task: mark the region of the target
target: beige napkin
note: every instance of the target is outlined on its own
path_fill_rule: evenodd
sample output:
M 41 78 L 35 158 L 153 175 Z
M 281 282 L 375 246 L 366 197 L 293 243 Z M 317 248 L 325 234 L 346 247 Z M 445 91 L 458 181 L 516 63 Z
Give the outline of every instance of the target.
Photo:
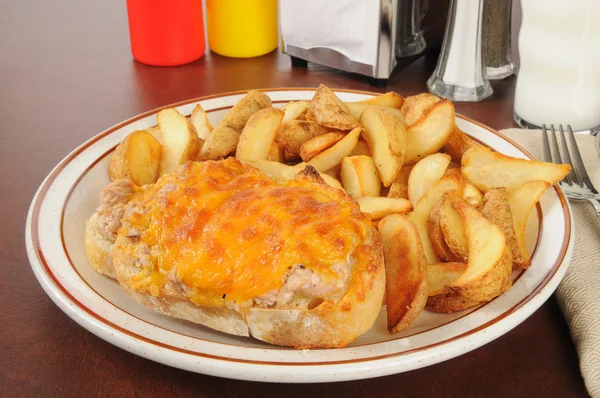
M 575 231 L 576 241 L 572 260 L 565 277 L 557 291 L 557 297 L 563 313 L 569 325 L 572 337 L 577 348 L 581 370 L 588 392 L 594 397 L 600 397 L 600 220 L 593 209 L 592 205 L 587 202 L 571 202 L 572 209 L 575 217 Z M 600 156 L 596 150 L 594 137 L 581 135 L 577 135 L 577 142 L 587 171 L 595 187 L 600 190 Z M 521 145 L 539 159 L 542 159 L 542 144 L 540 131 L 516 129 L 508 129 L 501 132 Z

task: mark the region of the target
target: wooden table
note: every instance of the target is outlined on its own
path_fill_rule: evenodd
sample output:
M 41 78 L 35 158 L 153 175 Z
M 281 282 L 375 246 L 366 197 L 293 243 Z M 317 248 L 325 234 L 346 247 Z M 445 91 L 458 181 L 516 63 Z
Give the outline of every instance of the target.
M 24 247 L 24 228 L 26 212 L 35 190 L 52 167 L 76 146 L 106 128 L 138 113 L 181 100 L 234 90 L 291 86 L 313 87 L 321 83 L 337 88 L 384 91 L 370 87 L 366 80 L 320 67 L 292 70 L 288 57 L 275 53 L 253 59 L 230 59 L 211 54 L 192 64 L 174 68 L 154 68 L 134 62 L 130 57 L 125 2 L 97 0 L 56 0 L 52 2 L 4 0 L 0 9 L 0 178 L 3 194 L 0 201 L 0 396 L 180 396 L 356 396 L 585 396 L 586 392 L 579 372 L 577 356 L 566 325 L 555 299 L 551 299 L 524 323 L 497 340 L 473 352 L 437 365 L 407 373 L 369 380 L 316 385 L 279 385 L 228 380 L 181 371 L 143 359 L 113 346 L 89 333 L 61 312 L 45 294 L 37 282 L 29 266 Z M 457 111 L 498 129 L 512 126 L 513 95 L 515 79 L 493 83 L 495 94 L 483 103 L 456 104 Z M 387 87 L 405 95 L 426 91 L 425 81 L 435 67 L 435 57 L 422 59 L 394 74 Z

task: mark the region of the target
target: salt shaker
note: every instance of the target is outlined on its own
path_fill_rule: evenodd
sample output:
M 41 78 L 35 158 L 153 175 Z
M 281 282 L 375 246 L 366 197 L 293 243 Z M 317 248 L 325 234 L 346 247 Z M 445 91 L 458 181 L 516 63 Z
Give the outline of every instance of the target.
M 511 29 L 512 5 L 512 0 L 487 0 L 485 3 L 484 14 L 483 37 L 487 76 L 491 80 L 503 79 L 515 73 L 516 67 L 512 60 Z
M 435 71 L 427 82 L 428 88 L 433 94 L 456 101 L 479 101 L 491 95 L 493 91 L 486 76 L 486 66 L 483 58 L 482 32 L 484 0 L 451 0 L 448 18 L 442 48 Z

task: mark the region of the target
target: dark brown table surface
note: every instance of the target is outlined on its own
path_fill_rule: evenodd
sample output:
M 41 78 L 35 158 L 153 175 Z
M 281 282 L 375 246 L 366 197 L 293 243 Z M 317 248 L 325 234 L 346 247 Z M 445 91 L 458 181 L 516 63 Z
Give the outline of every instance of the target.
M 230 380 L 196 374 L 172 368 L 141 358 L 115 347 L 88 332 L 70 319 L 46 296 L 30 269 L 24 246 L 24 231 L 26 212 L 36 189 L 51 168 L 76 146 L 106 128 L 136 114 L 174 102 L 222 92 L 259 88 L 294 86 L 311 87 L 324 83 L 334 88 L 385 91 L 369 86 L 368 81 L 322 67 L 310 66 L 308 70 L 290 68 L 289 57 L 276 53 L 253 59 L 230 59 L 213 54 L 189 65 L 172 68 L 154 68 L 134 62 L 130 56 L 125 1 L 85 0 L 26 1 L 2 0 L 0 11 L 0 211 L 0 396 L 184 396 L 349 396 L 353 397 L 414 396 L 586 396 L 586 391 L 579 371 L 577 356 L 566 325 L 555 299 L 551 299 L 526 321 L 502 337 L 470 353 L 428 368 L 370 380 L 312 385 L 281 385 Z M 457 111 L 498 129 L 513 126 L 512 115 L 515 78 L 493 83 L 495 94 L 483 102 L 471 104 L 456 104 Z M 425 82 L 435 66 L 435 57 L 427 57 L 394 74 L 387 87 L 405 95 L 426 91 Z

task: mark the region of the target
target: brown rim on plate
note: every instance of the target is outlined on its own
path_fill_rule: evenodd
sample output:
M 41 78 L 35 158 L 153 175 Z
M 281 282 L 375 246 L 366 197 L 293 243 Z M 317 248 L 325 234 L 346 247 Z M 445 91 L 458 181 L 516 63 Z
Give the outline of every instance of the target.
M 534 297 L 543 289 L 556 273 L 565 258 L 571 237 L 571 218 L 566 199 L 560 189 L 554 186 L 562 207 L 566 225 L 565 236 L 557 260 L 541 282 L 535 287 L 531 293 L 509 309 L 486 323 L 452 338 L 425 346 L 405 351 L 361 359 L 321 362 L 278 362 L 238 359 L 218 356 L 187 350 L 172 346 L 146 338 L 121 327 L 104 318 L 87 307 L 69 293 L 52 272 L 44 256 L 39 239 L 39 228 L 38 224 L 41 208 L 41 204 L 48 191 L 50 185 L 67 165 L 82 152 L 97 141 L 115 131 L 133 122 L 156 113 L 162 109 L 184 105 L 209 99 L 245 93 L 247 91 L 241 91 L 208 96 L 180 102 L 143 113 L 124 122 L 118 124 L 92 138 L 73 151 L 51 172 L 41 188 L 33 206 L 31 236 L 36 256 L 53 282 L 67 298 L 85 312 L 106 325 L 134 338 L 161 347 L 187 354 L 226 361 L 266 365 L 305 366 L 328 365 L 347 363 L 364 362 L 405 355 L 416 351 L 420 351 L 451 342 L 475 333 L 505 318 Z M 467 117 L 457 114 L 457 116 L 487 130 L 508 142 L 532 159 L 532 155 L 510 139 L 488 127 Z M 88 170 L 112 152 L 113 148 L 97 159 L 93 163 L 77 180 L 71 189 L 78 183 Z M 259 91 L 277 91 L 314 90 L 314 88 L 286 88 L 282 89 L 263 89 Z M 333 90 L 335 91 L 370 95 L 379 94 L 362 91 L 348 90 Z M 384 342 L 362 344 L 364 345 L 379 344 Z M 71 261 L 71 266 L 79 273 Z M 62 234 L 62 215 L 61 217 L 61 236 Z M 204 340 L 197 337 L 189 336 L 195 339 Z M 273 103 L 287 102 L 278 100 Z M 209 341 L 214 344 L 225 344 L 215 342 Z M 406 338 L 411 336 L 403 336 L 398 338 Z M 149 323 L 151 326 L 162 327 Z M 262 350 L 266 348 L 251 348 Z M 78 276 L 87 284 L 85 279 Z M 218 108 L 210 111 L 222 110 Z M 517 278 L 523 275 L 523 271 Z M 226 345 L 236 347 L 235 345 Z

